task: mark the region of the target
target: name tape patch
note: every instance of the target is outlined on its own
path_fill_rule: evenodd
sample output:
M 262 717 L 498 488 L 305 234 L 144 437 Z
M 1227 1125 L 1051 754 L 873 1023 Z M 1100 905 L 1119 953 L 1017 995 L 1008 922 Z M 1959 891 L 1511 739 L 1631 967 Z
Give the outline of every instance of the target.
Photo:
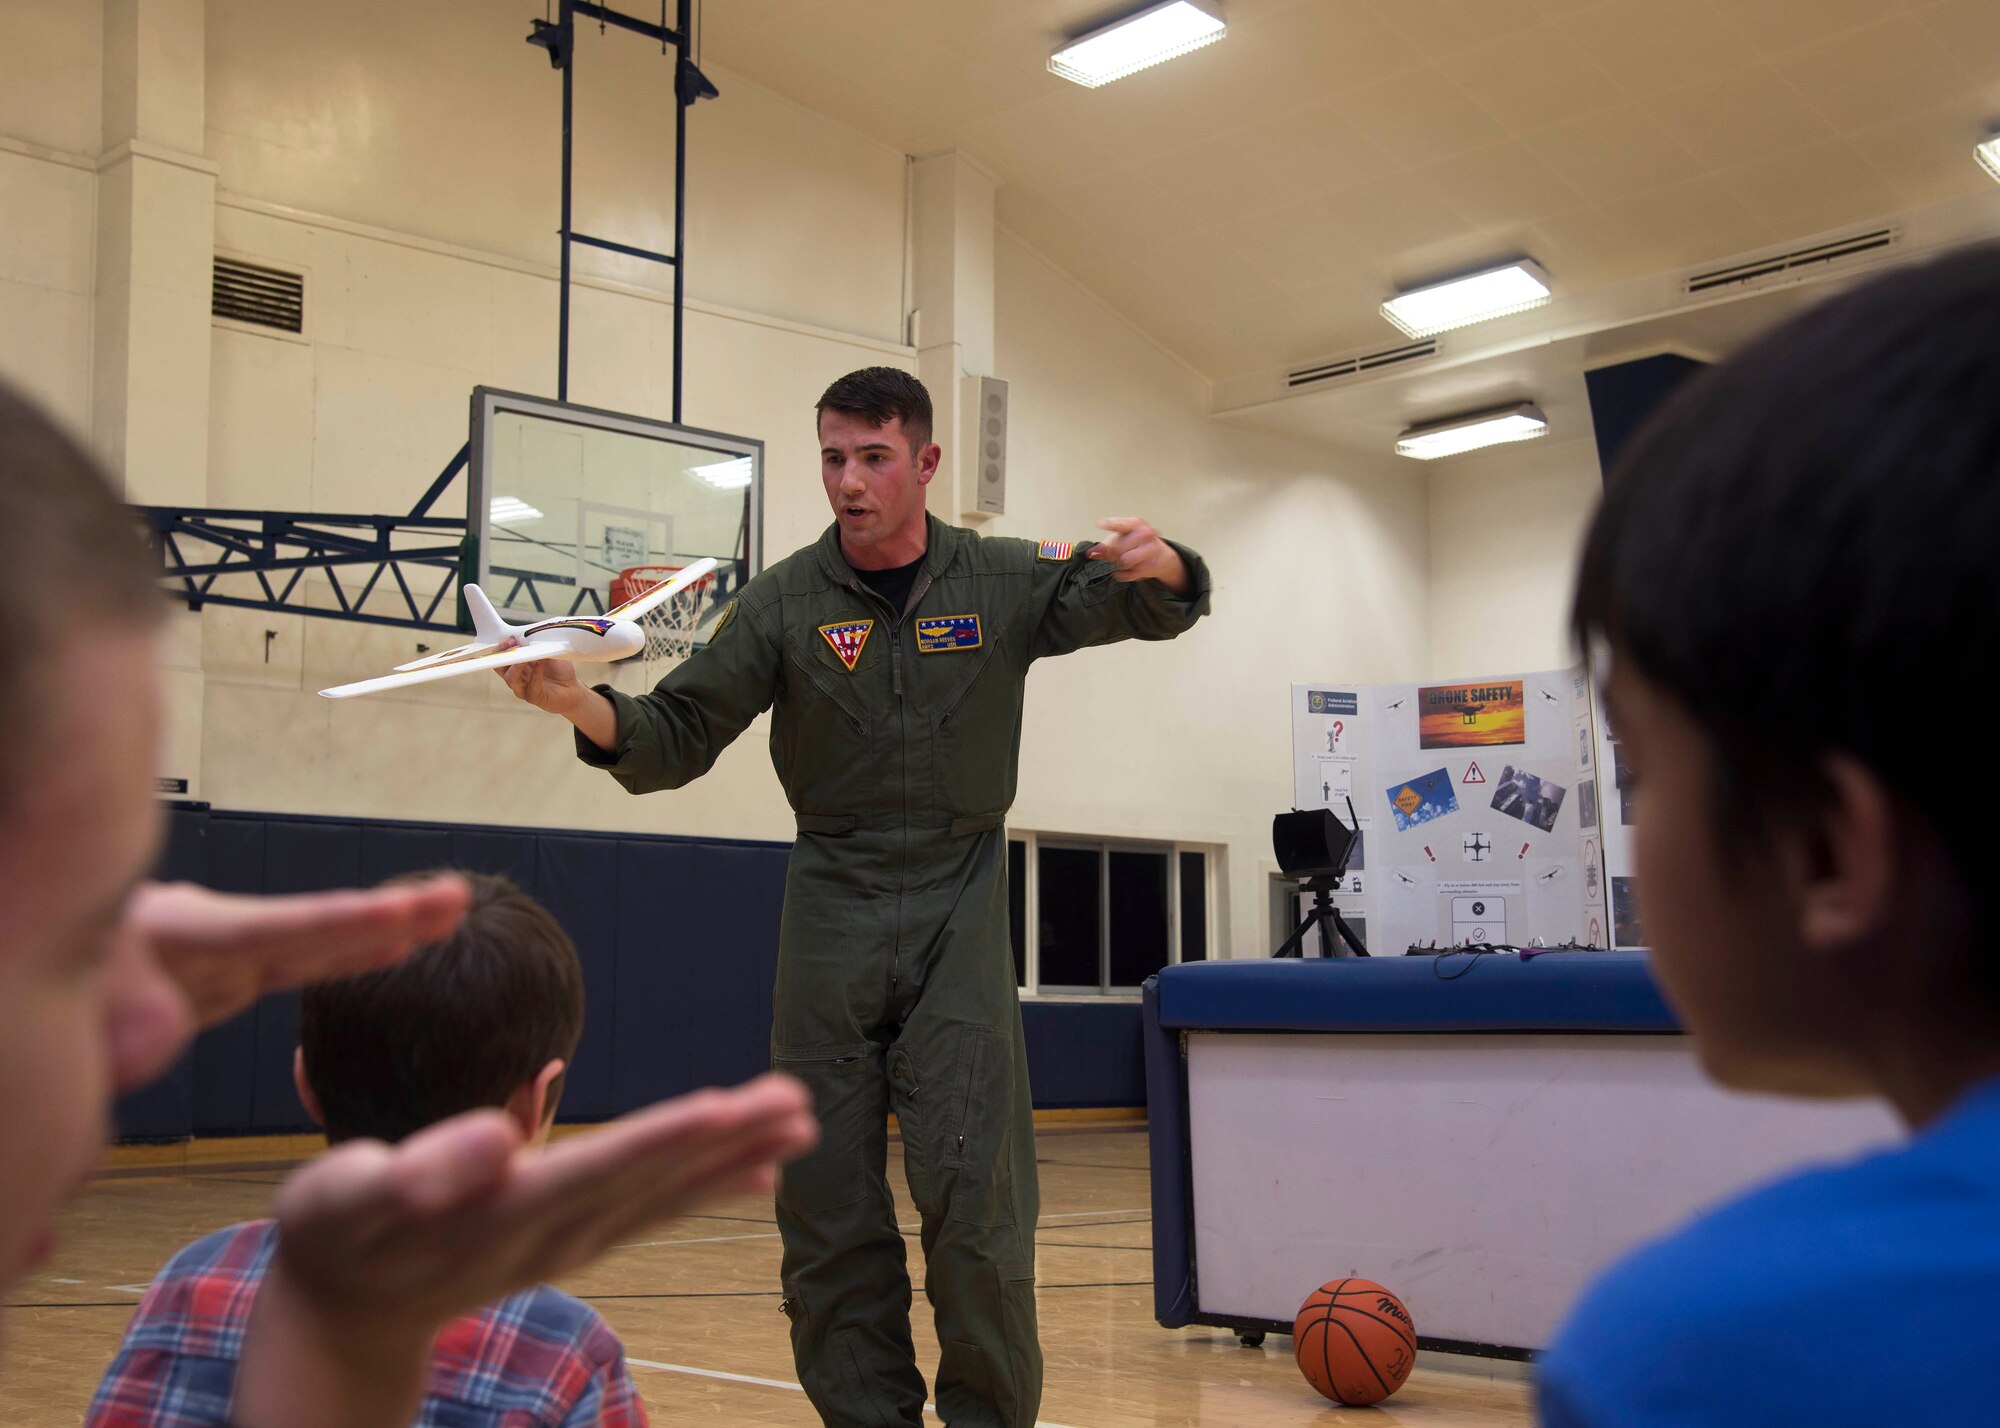
M 836 623 L 819 626 L 818 631 L 850 672 L 854 669 L 875 624 L 873 619 Z
M 977 648 L 983 641 L 980 618 L 977 614 L 917 618 L 915 625 L 918 652 L 923 654 Z
M 1038 553 L 1039 559 L 1059 562 L 1069 560 L 1073 552 L 1073 542 L 1051 539 L 1046 539 L 1040 542 Z

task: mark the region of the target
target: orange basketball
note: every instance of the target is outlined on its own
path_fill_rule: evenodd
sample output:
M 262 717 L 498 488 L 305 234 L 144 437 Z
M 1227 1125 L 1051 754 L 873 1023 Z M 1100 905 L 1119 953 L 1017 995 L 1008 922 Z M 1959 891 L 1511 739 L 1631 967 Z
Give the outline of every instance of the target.
M 1295 1358 L 1306 1379 L 1326 1398 L 1346 1405 L 1367 1405 L 1388 1397 L 1402 1386 L 1414 1366 L 1417 1343 L 1413 1320 L 1399 1299 L 1383 1286 L 1362 1278 L 1347 1278 L 1327 1283 L 1310 1295 L 1297 1313 L 1294 1325 Z

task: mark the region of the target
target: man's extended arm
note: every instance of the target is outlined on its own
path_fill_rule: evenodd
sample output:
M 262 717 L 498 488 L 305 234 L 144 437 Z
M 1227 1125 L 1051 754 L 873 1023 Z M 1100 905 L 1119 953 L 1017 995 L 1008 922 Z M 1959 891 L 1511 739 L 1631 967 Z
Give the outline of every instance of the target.
M 577 753 L 585 762 L 604 769 L 634 794 L 681 786 L 706 773 L 724 748 L 775 699 L 782 659 L 776 635 L 765 627 L 765 613 L 753 614 L 740 597 L 724 609 L 707 646 L 672 669 L 652 691 L 633 698 L 606 686 L 584 687 L 567 661 L 548 660 L 497 671 L 519 698 L 568 720 L 577 731 Z
M 1032 652 L 1036 658 L 1068 653 L 1076 649 L 1128 639 L 1161 640 L 1177 637 L 1209 610 L 1209 576 L 1199 556 L 1160 537 L 1144 519 L 1123 516 L 1099 523 L 1110 533 L 1106 540 L 1081 550 L 1076 558 L 1047 566 L 1042 606 Z
M 608 696 L 582 683 L 570 661 L 545 660 L 498 670 L 503 681 L 522 700 L 569 721 L 583 738 L 606 754 L 616 751 L 616 710 Z
M 1160 537 L 1142 517 L 1112 517 L 1099 522 L 1100 528 L 1112 533 L 1088 551 L 1089 559 L 1114 564 L 1114 580 L 1130 582 L 1152 578 L 1185 600 L 1192 592 L 1194 585 L 1192 574 L 1178 550 Z

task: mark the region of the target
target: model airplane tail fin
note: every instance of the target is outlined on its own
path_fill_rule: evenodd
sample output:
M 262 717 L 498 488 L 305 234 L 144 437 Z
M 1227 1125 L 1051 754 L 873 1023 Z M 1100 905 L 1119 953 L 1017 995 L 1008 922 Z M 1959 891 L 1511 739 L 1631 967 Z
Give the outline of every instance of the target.
M 476 640 L 483 643 L 500 643 L 508 637 L 509 630 L 484 593 L 476 584 L 464 585 L 465 600 L 473 621 Z

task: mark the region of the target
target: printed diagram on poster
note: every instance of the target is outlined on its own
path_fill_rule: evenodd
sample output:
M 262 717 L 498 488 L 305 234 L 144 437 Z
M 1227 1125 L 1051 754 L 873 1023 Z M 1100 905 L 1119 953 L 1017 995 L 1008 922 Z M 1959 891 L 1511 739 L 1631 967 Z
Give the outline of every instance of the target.
M 1346 919 L 1366 919 L 1376 955 L 1445 949 L 1473 941 L 1493 945 L 1611 945 L 1613 884 L 1604 863 L 1608 840 L 1599 825 L 1609 815 L 1611 787 L 1601 789 L 1600 727 L 1583 670 L 1569 669 L 1416 684 L 1367 686 L 1329 682 L 1293 685 L 1294 807 L 1344 807 L 1350 795 L 1366 839 L 1369 873 L 1364 881 L 1358 854 L 1335 898 Z
M 1634 881 L 1631 877 L 1617 876 L 1612 878 L 1612 912 L 1616 945 L 1622 947 L 1637 947 L 1646 945 L 1642 920 L 1634 891 Z
M 1441 768 L 1389 788 L 1386 793 L 1397 831 L 1406 831 L 1458 811 L 1459 805 L 1448 771 Z
M 1610 909 L 1604 925 L 1612 939 L 1611 946 L 1622 948 L 1645 946 L 1643 925 L 1630 889 L 1635 860 L 1630 830 L 1635 812 L 1636 789 L 1622 743 L 1600 708 L 1595 723 L 1595 749 L 1597 774 L 1596 817 L 1588 830 L 1601 840 L 1603 876 L 1608 886 Z
M 1353 793 L 1354 757 L 1321 756 L 1318 761 L 1319 795 L 1317 801 L 1320 805 L 1341 809 Z
M 1613 737 L 1606 737 L 1613 756 L 1614 781 L 1619 793 L 1619 823 L 1623 826 L 1631 826 L 1635 820 L 1635 784 L 1621 744 Z
M 1525 739 L 1525 712 L 1522 680 L 1425 687 L 1417 689 L 1421 750 L 1522 744 Z
M 1490 805 L 1493 809 L 1546 832 L 1553 831 L 1567 790 L 1561 786 L 1521 769 L 1508 765 L 1503 768 Z
M 1507 943 L 1506 912 L 1506 899 L 1491 895 L 1453 897 L 1452 901 L 1452 945 Z

